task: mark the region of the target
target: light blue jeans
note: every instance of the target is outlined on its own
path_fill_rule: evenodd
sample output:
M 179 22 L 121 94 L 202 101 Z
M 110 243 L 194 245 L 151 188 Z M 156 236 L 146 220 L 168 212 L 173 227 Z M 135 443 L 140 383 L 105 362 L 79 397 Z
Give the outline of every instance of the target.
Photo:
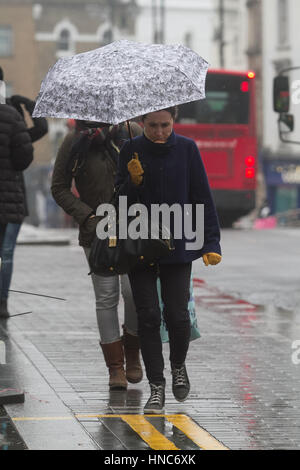
M 138 325 L 137 324 L 137 316 L 129 280 L 127 275 L 105 277 L 93 274 L 91 276 L 95 293 L 97 321 L 100 335 L 101 344 L 105 344 L 112 343 L 121 339 L 118 310 L 120 295 L 120 284 L 124 303 L 124 324 L 128 332 L 133 335 L 137 336 Z M 85 254 L 88 260 L 90 248 L 84 248 Z

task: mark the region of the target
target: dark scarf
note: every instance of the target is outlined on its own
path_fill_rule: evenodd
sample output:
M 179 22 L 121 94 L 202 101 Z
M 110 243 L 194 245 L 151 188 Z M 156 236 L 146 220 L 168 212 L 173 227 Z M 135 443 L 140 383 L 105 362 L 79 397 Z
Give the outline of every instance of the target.
M 164 155 L 168 154 L 171 149 L 175 146 L 175 135 L 173 130 L 172 132 L 168 139 L 165 143 L 158 143 L 152 142 L 144 133 L 145 144 L 148 151 L 153 155 L 161 156 Z
M 104 158 L 111 158 L 111 159 L 117 167 L 118 161 L 118 155 L 119 149 L 112 141 L 112 135 L 109 127 L 103 128 L 90 128 L 77 132 L 74 138 L 70 153 L 70 156 L 67 167 L 67 174 L 75 177 L 83 167 L 87 156 L 90 150 L 95 149 L 101 152 Z

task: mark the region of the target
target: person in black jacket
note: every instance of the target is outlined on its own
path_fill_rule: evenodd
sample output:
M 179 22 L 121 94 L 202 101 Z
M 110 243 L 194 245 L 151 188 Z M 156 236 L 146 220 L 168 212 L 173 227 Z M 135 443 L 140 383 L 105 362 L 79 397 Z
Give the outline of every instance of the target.
M 16 95 L 9 100 L 6 100 L 6 104 L 0 106 L 0 211 L 0 254 L 2 261 L 0 276 L 0 318 L 8 318 L 9 314 L 7 308 L 8 293 L 12 274 L 13 262 L 13 256 L 17 238 L 21 225 L 26 215 L 28 215 L 26 200 L 24 181 L 22 171 L 26 169 L 31 163 L 33 159 L 33 148 L 31 143 L 37 140 L 47 133 L 47 121 L 43 118 L 33 120 L 34 124 L 33 128 L 27 129 L 24 120 L 24 114 L 21 105 L 24 104 L 26 110 L 31 114 L 36 103 L 26 98 Z M 0 67 L 0 80 L 3 80 L 3 73 Z
M 150 214 L 154 206 L 176 207 L 179 211 L 179 216 L 170 218 L 169 228 L 174 237 L 174 249 L 169 256 L 151 264 L 142 263 L 130 271 L 129 277 L 138 317 L 138 331 L 141 343 L 141 350 L 151 391 L 151 395 L 144 408 L 144 413 L 162 413 L 164 409 L 165 397 L 164 357 L 160 332 L 161 320 L 161 312 L 157 288 L 157 280 L 159 276 L 161 288 L 161 298 L 164 305 L 163 316 L 169 333 L 170 357 L 172 380 L 172 390 L 176 400 L 182 402 L 187 399 L 190 391 L 190 384 L 185 363 L 190 343 L 190 323 L 188 307 L 192 262 L 202 257 L 205 265 L 216 265 L 221 262 L 220 229 L 216 210 L 203 163 L 197 145 L 193 140 L 175 133 L 173 128 L 177 113 L 176 106 L 162 110 L 143 115 L 144 134 L 124 144 L 120 154 L 116 185 L 119 195 L 127 196 L 128 206 L 137 201 L 145 206 Z M 190 219 L 194 232 L 186 233 L 187 224 L 185 215 L 191 213 Z M 197 215 L 199 206 L 204 206 L 204 225 Z

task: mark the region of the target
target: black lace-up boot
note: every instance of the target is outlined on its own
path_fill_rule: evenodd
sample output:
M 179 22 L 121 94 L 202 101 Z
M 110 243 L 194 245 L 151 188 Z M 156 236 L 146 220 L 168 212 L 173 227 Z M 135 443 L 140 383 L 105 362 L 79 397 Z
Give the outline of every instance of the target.
M 190 389 L 190 384 L 187 373 L 185 365 L 179 366 L 172 364 L 172 389 L 174 396 L 175 397 L 177 401 L 182 402 L 186 400 L 188 396 Z
M 151 394 L 151 395 L 144 408 L 144 413 L 147 414 L 158 414 L 163 413 L 164 409 L 165 399 L 165 384 L 158 385 L 152 384 L 150 382 Z

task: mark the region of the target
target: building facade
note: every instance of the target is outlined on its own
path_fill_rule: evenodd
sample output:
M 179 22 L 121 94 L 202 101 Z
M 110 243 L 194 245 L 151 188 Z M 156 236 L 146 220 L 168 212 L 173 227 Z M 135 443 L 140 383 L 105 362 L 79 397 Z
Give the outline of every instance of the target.
M 8 96 L 12 94 L 20 94 L 34 99 L 37 95 L 42 81 L 51 66 L 60 58 L 87 51 L 104 45 L 114 40 L 125 37 L 133 40 L 135 20 L 138 12 L 135 0 L 0 0 L 0 65 L 4 68 Z M 36 144 L 35 162 L 39 164 L 48 164 L 55 158 L 57 150 L 66 131 L 65 121 L 49 119 L 49 135 Z
M 39 65 L 37 45 L 35 39 L 35 25 L 32 13 L 32 3 L 30 0 L 18 1 L 13 0 L 7 1 L 0 0 L 0 65 L 3 69 L 7 92 L 8 97 L 13 94 L 17 94 L 34 99 L 37 95 L 39 88 Z M 34 144 L 36 161 L 42 161 L 49 158 L 49 146 L 47 137 Z
M 238 70 L 247 68 L 246 48 L 247 44 L 247 21 L 245 0 L 225 0 L 221 3 L 217 0 L 137 0 L 139 14 L 136 19 L 136 30 L 135 37 L 138 42 L 163 42 L 167 44 L 181 43 L 193 49 L 208 61 L 212 68 L 221 68 L 220 53 L 220 43 L 224 43 L 224 68 Z M 222 3 L 224 8 L 219 10 Z M 220 27 L 223 22 L 223 28 Z
M 33 13 L 35 24 L 35 40 L 38 53 L 40 83 L 50 68 L 59 58 L 70 56 L 100 47 L 122 37 L 133 38 L 136 8 L 135 0 L 116 0 L 112 1 L 102 0 L 95 1 L 91 0 L 41 0 L 33 5 Z M 52 144 L 52 154 L 55 155 L 66 130 L 64 120 L 57 120 L 51 119 L 49 137 Z
M 291 67 L 300 67 L 300 56 L 299 45 L 300 35 L 298 21 L 300 14 L 300 2 L 296 0 L 262 0 L 262 61 L 263 79 L 262 83 L 263 89 L 263 164 L 269 202 L 273 213 L 277 213 L 300 208 L 300 145 L 283 143 L 279 140 L 278 125 L 278 116 L 273 110 L 273 79 L 281 70 Z M 295 131 L 288 136 L 290 140 L 300 141 L 300 103 L 293 99 L 293 86 L 300 77 L 300 68 L 289 74 L 291 83 L 292 98 L 290 111 L 295 117 Z
M 87 51 L 107 44 L 114 40 L 125 37 L 129 39 L 134 39 L 134 27 L 138 11 L 135 0 L 0 0 L 0 64 L 4 71 L 7 85 L 7 95 L 18 94 L 35 99 L 39 93 L 41 82 L 50 68 L 60 58 Z M 25 173 L 30 217 L 29 222 L 37 225 L 42 224 L 54 226 L 64 226 L 65 222 L 63 214 L 59 211 L 50 194 L 51 169 L 59 147 L 67 131 L 66 120 L 48 119 L 49 127 L 49 134 L 35 144 L 35 161 Z
M 8 94 L 17 93 L 33 98 L 37 96 L 41 82 L 52 65 L 61 57 L 65 57 L 102 46 L 114 40 L 124 38 L 144 42 L 182 43 L 193 49 L 208 60 L 212 68 L 221 68 L 220 49 L 223 44 L 224 68 L 243 69 L 247 68 L 246 47 L 247 38 L 246 33 L 247 29 L 245 0 L 163 0 L 0 0 L 0 62 L 5 72 Z M 66 130 L 65 121 L 49 119 L 49 135 L 36 144 L 36 163 L 46 164 L 53 160 Z

